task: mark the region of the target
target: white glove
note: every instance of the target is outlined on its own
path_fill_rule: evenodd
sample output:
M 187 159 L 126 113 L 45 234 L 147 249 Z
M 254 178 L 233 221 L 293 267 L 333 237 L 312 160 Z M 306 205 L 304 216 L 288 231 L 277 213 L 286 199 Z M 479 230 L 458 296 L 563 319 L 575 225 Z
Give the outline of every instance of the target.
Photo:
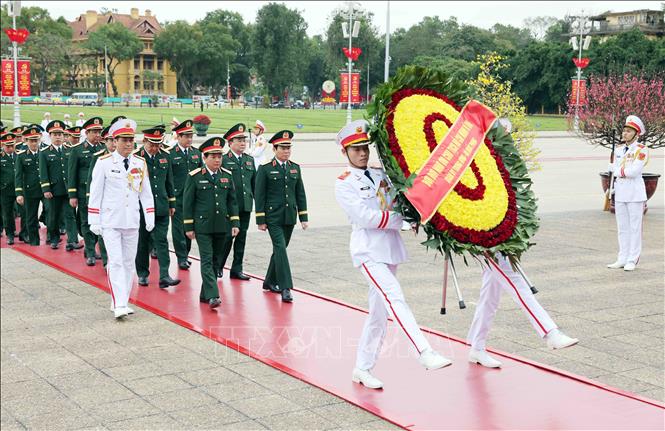
M 154 224 L 146 224 L 146 231 L 151 232 L 154 228 L 155 227 Z
M 403 220 L 402 222 L 401 231 L 408 231 L 412 229 L 412 225 L 408 222 Z
M 90 225 L 90 231 L 96 235 L 98 235 L 98 236 L 102 234 L 102 229 L 101 225 Z

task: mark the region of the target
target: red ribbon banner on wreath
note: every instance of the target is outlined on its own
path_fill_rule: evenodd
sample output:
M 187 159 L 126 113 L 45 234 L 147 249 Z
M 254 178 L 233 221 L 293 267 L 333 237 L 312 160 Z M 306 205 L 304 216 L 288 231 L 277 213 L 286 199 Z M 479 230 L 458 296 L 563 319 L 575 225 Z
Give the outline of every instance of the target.
M 472 100 L 466 104 L 461 113 L 444 138 L 436 147 L 417 175 L 412 187 L 404 194 L 421 216 L 421 223 L 425 224 L 436 212 L 440 205 L 457 184 L 465 171 L 470 165 L 479 149 L 483 144 L 487 133 L 497 117 L 488 107 L 476 101 Z
M 8 28 L 4 30 L 10 40 L 11 41 L 20 44 L 24 43 L 27 38 L 29 34 L 28 30 L 24 28 L 22 29 L 18 29 Z
M 348 48 L 344 47 L 342 49 L 346 57 L 352 60 L 352 61 L 356 61 L 361 53 L 362 53 L 362 49 L 358 47 L 352 47 L 350 52 Z
M 589 58 L 573 58 L 573 61 L 576 66 L 582 69 L 586 68 L 589 64 L 590 60 Z

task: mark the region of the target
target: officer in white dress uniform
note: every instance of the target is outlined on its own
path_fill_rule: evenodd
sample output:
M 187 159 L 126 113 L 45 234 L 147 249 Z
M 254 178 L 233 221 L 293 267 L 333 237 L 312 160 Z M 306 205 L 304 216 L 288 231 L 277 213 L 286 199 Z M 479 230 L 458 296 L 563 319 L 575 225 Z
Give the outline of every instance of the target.
M 396 275 L 397 265 L 407 260 L 407 254 L 399 230 L 411 230 L 411 225 L 403 220 L 401 215 L 391 210 L 392 200 L 388 193 L 387 177 L 382 169 L 368 168 L 369 148 L 368 122 L 358 119 L 344 127 L 337 136 L 337 141 L 349 162 L 348 170 L 337 179 L 335 186 L 336 200 L 347 215 L 352 225 L 350 248 L 353 265 L 361 270 L 369 285 L 369 311 L 359 343 L 355 367 L 352 374 L 352 380 L 369 388 L 378 389 L 384 384 L 370 373 L 376 362 L 386 333 L 387 320 L 390 316 L 404 333 L 409 343 L 419 354 L 420 363 L 428 369 L 435 369 L 450 365 L 451 361 L 433 350 L 421 331 L 405 299 Z
M 545 339 L 548 346 L 552 349 L 558 349 L 574 345 L 578 340 L 567 336 L 559 330 L 553 320 L 536 299 L 525 280 L 512 266 L 508 259 L 499 253 L 495 253 L 494 259 L 487 259 L 481 263 L 483 270 L 480 294 L 473 320 L 467 338 L 471 348 L 469 355 L 469 361 L 491 368 L 497 368 L 501 366 L 501 362 L 489 356 L 485 350 L 487 336 L 499 305 L 502 290 L 508 292 L 516 303 L 523 311 L 539 336 Z
M 607 266 L 612 269 L 622 268 L 626 271 L 633 271 L 639 260 L 642 244 L 642 221 L 644 205 L 647 200 L 645 186 L 642 176 L 642 172 L 649 159 L 648 147 L 643 144 L 638 143 L 638 138 L 646 132 L 644 124 L 639 117 L 632 115 L 627 117 L 622 134 L 622 140 L 625 144 L 616 151 L 614 161 L 610 168 L 615 179 L 614 186 L 615 213 L 617 222 L 619 249 L 617 261 Z
M 268 142 L 264 135 L 266 128 L 263 122 L 256 120 L 255 126 L 252 131 L 248 148 L 246 152 L 254 158 L 255 169 L 267 162 L 272 158 L 272 153 L 266 150 L 268 147 Z
M 137 251 L 140 222 L 140 206 L 143 208 L 147 232 L 153 231 L 155 222 L 153 197 L 146 163 L 144 159 L 132 153 L 133 149 L 136 124 L 133 120 L 123 119 L 112 125 L 108 132 L 116 140 L 116 151 L 99 158 L 93 169 L 88 207 L 88 220 L 92 232 L 103 237 L 108 255 L 107 274 L 111 289 L 112 302 L 115 318 L 121 318 L 133 312 L 128 306 L 135 273 L 135 259 Z

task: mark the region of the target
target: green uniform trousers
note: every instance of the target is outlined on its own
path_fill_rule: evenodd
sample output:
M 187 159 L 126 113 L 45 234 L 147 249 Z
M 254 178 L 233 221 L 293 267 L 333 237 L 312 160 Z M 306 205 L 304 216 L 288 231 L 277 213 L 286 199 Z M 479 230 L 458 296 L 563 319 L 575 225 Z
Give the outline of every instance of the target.
M 270 284 L 277 285 L 282 289 L 291 289 L 293 286 L 292 277 L 286 249 L 287 249 L 295 225 L 274 225 L 268 224 L 267 227 L 273 246 L 273 252 L 271 256 L 270 263 L 265 278 L 265 282 Z
M 8 194 L 0 194 L 0 205 L 2 208 L 2 212 L 1 214 L 3 227 L 6 234 L 8 238 L 12 238 L 16 235 L 15 230 L 15 214 L 14 210 L 15 196 Z
M 202 285 L 200 295 L 200 300 L 206 302 L 213 298 L 219 298 L 219 293 L 217 283 L 216 271 L 213 263 L 215 255 L 220 256 L 225 240 L 226 233 L 218 233 L 206 234 L 196 232 L 196 239 L 199 250 Z
M 169 276 L 170 257 L 167 237 L 169 222 L 169 216 L 155 216 L 155 225 L 152 232 L 148 232 L 145 227 L 145 219 L 142 211 L 140 217 L 140 226 L 137 253 L 135 261 L 137 273 L 138 277 L 148 277 L 150 273 L 149 269 L 150 263 L 150 253 L 153 247 L 153 245 L 156 250 L 159 266 L 159 278 L 162 279 Z
M 26 232 L 29 239 L 29 245 L 39 245 L 40 243 L 39 230 L 38 213 L 41 200 L 40 198 L 34 198 L 24 197 L 24 203 L 26 219 Z
M 67 242 L 71 244 L 78 244 L 78 232 L 77 227 L 76 214 L 75 209 L 71 207 L 69 203 L 69 199 L 67 197 L 66 204 L 64 208 L 64 224 L 67 235 Z
M 231 230 L 228 231 L 221 258 L 217 269 L 222 270 L 225 265 L 231 249 L 233 246 L 233 260 L 231 268 L 231 272 L 235 273 L 239 273 L 243 271 L 243 262 L 247 233 L 251 216 L 251 212 L 243 212 L 245 211 L 239 213 L 240 221 L 239 232 L 236 237 L 231 237 Z
M 50 238 L 50 242 L 57 244 L 60 236 L 60 228 L 65 221 L 68 237 L 67 243 L 72 243 L 77 242 L 77 237 L 74 232 L 71 231 L 70 226 L 67 226 L 67 220 L 66 216 L 68 212 L 69 204 L 69 199 L 67 195 L 60 196 L 54 196 L 49 200 L 49 208 L 47 222 L 48 237 Z
M 182 203 L 178 204 L 176 200 L 175 213 L 172 219 L 172 225 L 171 227 L 174 250 L 177 257 L 178 263 L 183 263 L 187 261 L 189 253 L 191 249 L 191 240 L 187 238 L 184 231 L 183 214 L 183 208 Z
M 20 218 L 20 229 L 18 237 L 27 242 L 27 220 L 26 215 L 25 206 L 19 205 L 15 202 L 15 212 Z

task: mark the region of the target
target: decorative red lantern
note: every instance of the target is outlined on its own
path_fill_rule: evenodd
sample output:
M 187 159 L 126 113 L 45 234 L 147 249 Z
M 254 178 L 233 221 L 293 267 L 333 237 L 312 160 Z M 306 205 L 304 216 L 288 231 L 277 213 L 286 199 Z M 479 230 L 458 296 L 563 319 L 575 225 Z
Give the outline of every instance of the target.
M 586 68 L 589 64 L 590 60 L 589 58 L 573 58 L 573 61 L 576 66 L 582 69 Z
M 28 30 L 24 28 L 22 29 L 18 29 L 8 28 L 4 30 L 8 37 L 9 37 L 10 41 L 15 42 L 19 44 L 23 44 L 27 38 L 29 34 Z
M 362 53 L 362 49 L 358 47 L 352 47 L 350 52 L 348 48 L 344 47 L 342 49 L 346 57 L 351 59 L 352 61 L 356 61 L 361 53 Z

